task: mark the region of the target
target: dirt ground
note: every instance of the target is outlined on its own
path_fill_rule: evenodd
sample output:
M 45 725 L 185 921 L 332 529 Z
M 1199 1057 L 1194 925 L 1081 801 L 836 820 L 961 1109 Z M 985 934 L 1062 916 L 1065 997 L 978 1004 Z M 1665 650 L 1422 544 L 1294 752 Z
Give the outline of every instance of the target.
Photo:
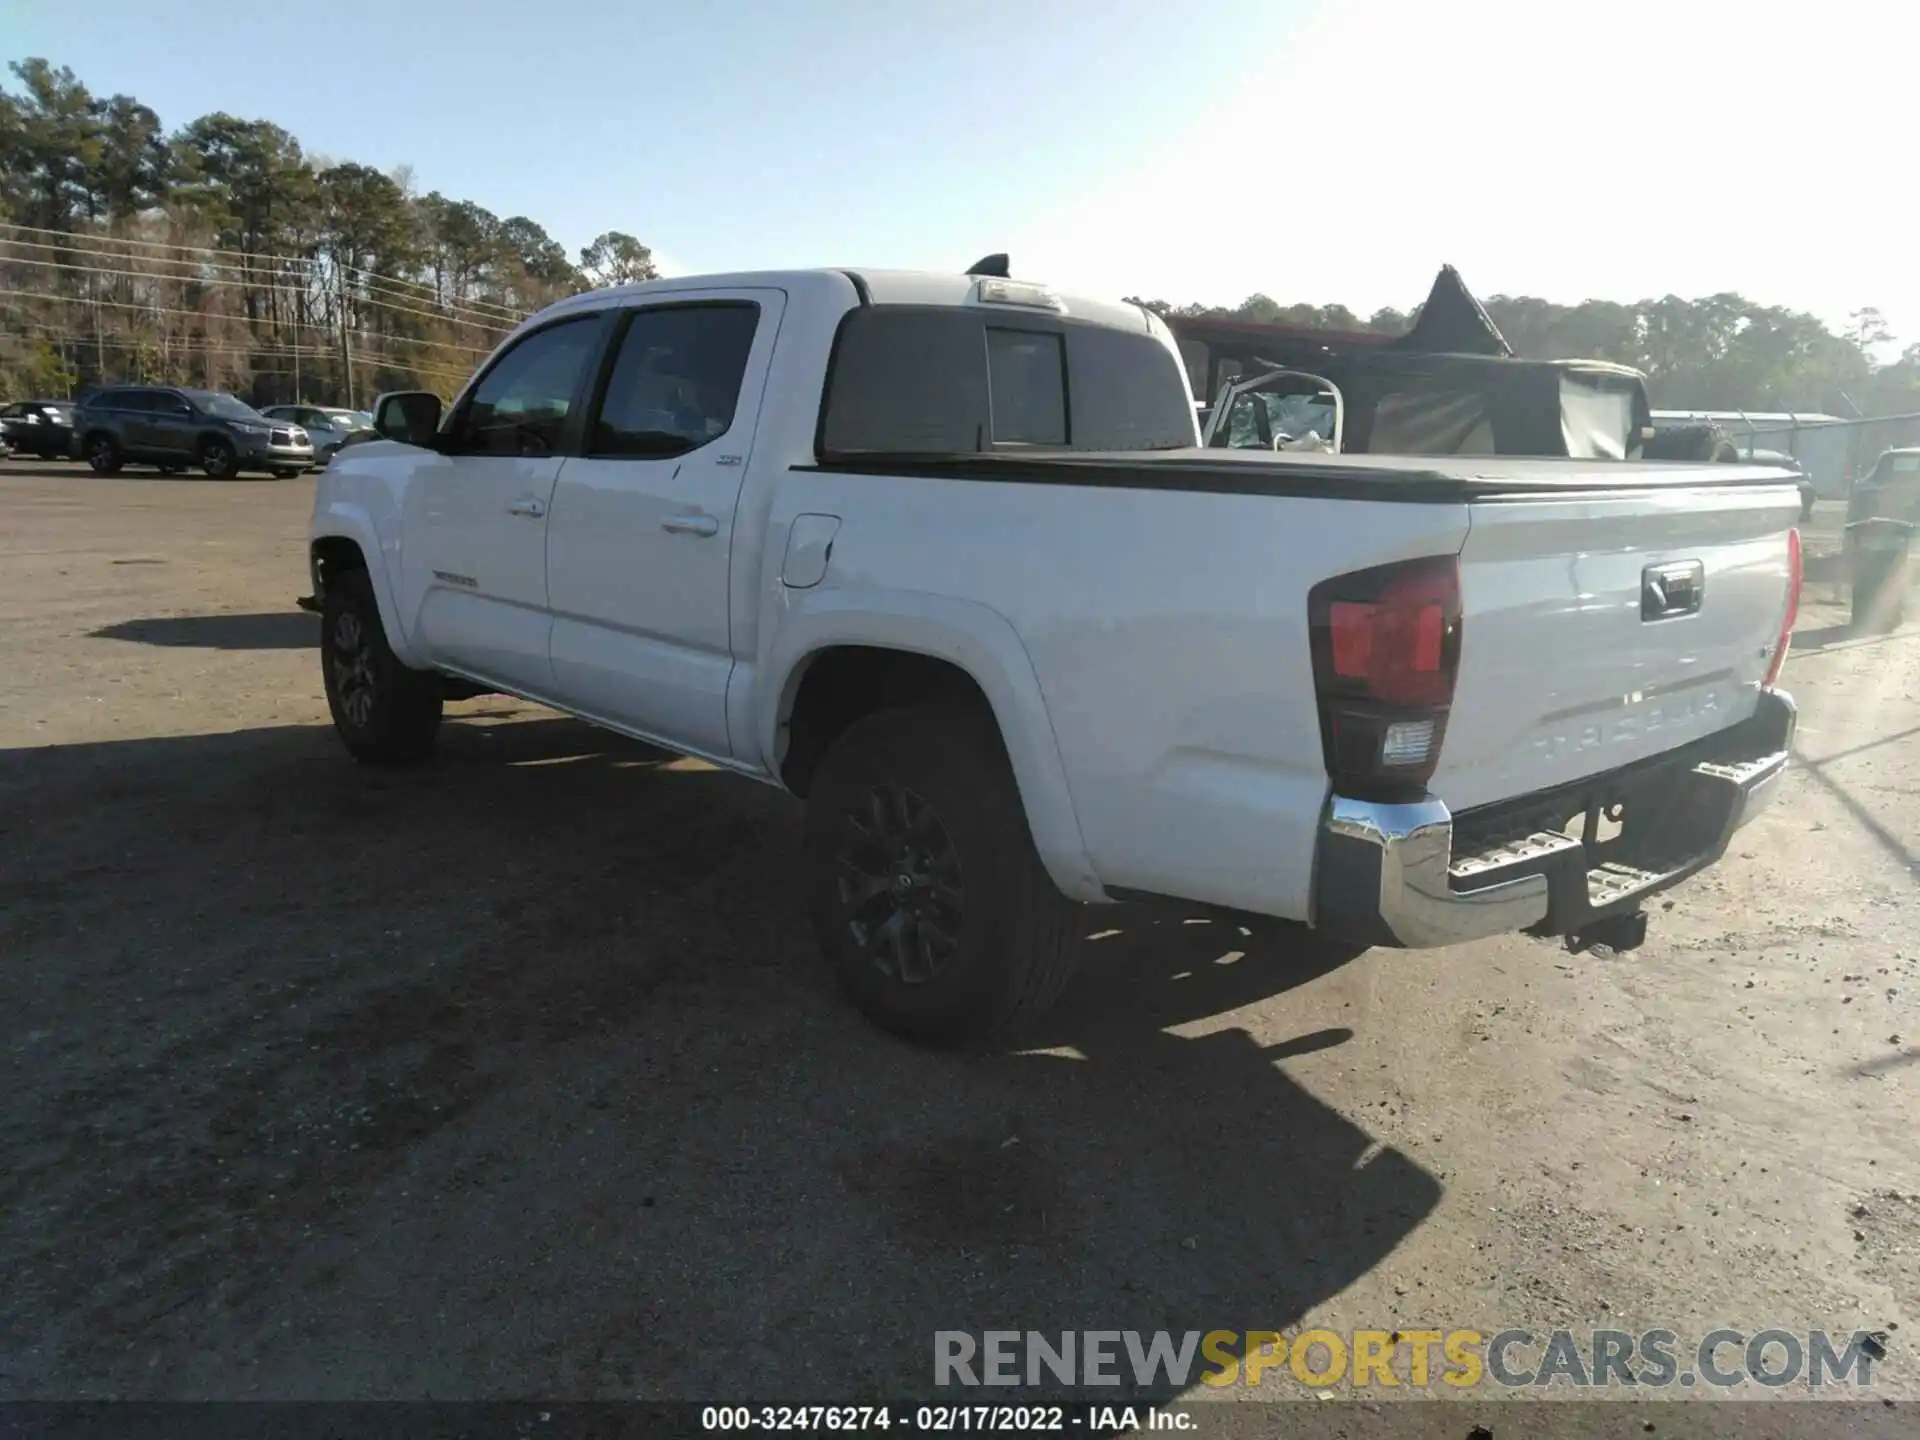
M 380 775 L 350 764 L 327 726 L 312 618 L 296 610 L 312 484 L 172 481 L 12 463 L 0 475 L 0 1397 L 445 1398 L 522 1396 L 860 1399 L 928 1391 L 936 1329 L 1649 1328 L 1886 1332 L 1874 1396 L 1920 1397 L 1920 1161 L 1913 1141 L 1919 1046 L 1920 641 L 1850 638 L 1816 580 L 1787 677 L 1803 706 L 1799 767 L 1722 866 L 1671 894 L 1641 952 L 1577 957 L 1521 937 L 1433 953 L 1338 953 L 1282 926 L 1257 931 L 1121 910 L 1036 1051 L 970 1060 L 922 1053 L 871 1031 L 823 978 L 792 882 L 798 805 L 775 792 L 498 698 L 454 705 L 439 759 L 419 772 Z

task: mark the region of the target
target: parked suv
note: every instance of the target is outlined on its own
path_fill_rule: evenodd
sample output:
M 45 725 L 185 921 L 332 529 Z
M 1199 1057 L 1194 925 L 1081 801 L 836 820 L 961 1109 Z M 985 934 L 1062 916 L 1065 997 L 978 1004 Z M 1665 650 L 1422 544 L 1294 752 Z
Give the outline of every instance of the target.
M 281 479 L 302 473 L 314 463 L 312 443 L 302 427 L 275 423 L 230 394 L 172 387 L 120 386 L 104 389 L 83 400 L 75 421 L 83 453 L 96 473 L 114 474 L 128 461 L 157 465 L 163 473 L 176 474 L 195 464 L 212 478 L 229 479 L 244 471 L 266 471 Z

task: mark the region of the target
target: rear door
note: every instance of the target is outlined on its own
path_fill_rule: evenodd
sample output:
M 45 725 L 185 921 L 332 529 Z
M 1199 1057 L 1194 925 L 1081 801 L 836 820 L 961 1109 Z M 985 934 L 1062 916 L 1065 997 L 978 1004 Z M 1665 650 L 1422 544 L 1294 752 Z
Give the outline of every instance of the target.
M 554 690 L 548 657 L 547 516 L 564 453 L 575 442 L 589 371 L 603 332 L 606 311 L 564 318 L 520 337 L 481 375 L 452 417 L 443 451 L 421 459 L 405 488 L 400 603 L 411 638 L 434 662 L 515 692 L 546 698 Z
M 726 691 L 732 668 L 728 576 L 736 506 L 751 451 L 761 396 L 784 304 L 783 292 L 764 288 L 675 293 L 672 302 L 622 311 L 579 458 L 569 459 L 559 477 L 548 538 L 553 670 L 563 704 L 580 712 L 719 758 L 733 753 L 726 720 Z
M 1475 502 L 1461 559 L 1463 626 L 1460 674 L 1432 791 L 1456 810 L 1516 797 L 1649 758 L 1750 716 L 1775 649 L 1789 590 L 1788 531 L 1798 518 L 1798 491 L 1785 481 L 1775 486 L 1625 491 Z

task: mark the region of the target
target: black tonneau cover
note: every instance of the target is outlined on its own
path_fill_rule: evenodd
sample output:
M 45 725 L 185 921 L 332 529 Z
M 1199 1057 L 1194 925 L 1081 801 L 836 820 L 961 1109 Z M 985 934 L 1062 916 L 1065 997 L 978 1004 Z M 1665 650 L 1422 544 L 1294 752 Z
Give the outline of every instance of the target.
M 1706 488 L 1789 487 L 1798 506 L 1797 478 L 1785 470 L 1753 465 L 1628 462 L 1566 458 L 1337 455 L 1195 448 L 1173 450 L 1096 452 L 971 452 L 947 455 L 840 454 L 799 469 L 922 478 L 1316 498 L 1348 498 L 1397 503 L 1480 503 L 1562 494 Z

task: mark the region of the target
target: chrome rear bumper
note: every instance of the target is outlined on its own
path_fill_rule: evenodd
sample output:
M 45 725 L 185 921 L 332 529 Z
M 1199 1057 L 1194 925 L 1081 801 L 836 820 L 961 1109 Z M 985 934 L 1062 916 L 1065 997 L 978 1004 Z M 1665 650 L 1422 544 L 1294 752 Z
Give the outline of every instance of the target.
M 1568 936 L 1611 916 L 1631 913 L 1650 897 L 1716 862 L 1734 834 L 1769 804 L 1787 767 L 1797 714 L 1790 696 L 1769 689 L 1748 721 L 1664 756 L 1548 792 L 1454 816 L 1434 797 L 1403 804 L 1382 804 L 1332 795 L 1323 820 L 1317 854 L 1313 925 L 1338 936 L 1369 945 L 1428 948 L 1510 932 Z M 1618 833 L 1598 839 L 1603 814 Z M 1575 815 L 1584 817 L 1578 833 L 1569 833 Z

